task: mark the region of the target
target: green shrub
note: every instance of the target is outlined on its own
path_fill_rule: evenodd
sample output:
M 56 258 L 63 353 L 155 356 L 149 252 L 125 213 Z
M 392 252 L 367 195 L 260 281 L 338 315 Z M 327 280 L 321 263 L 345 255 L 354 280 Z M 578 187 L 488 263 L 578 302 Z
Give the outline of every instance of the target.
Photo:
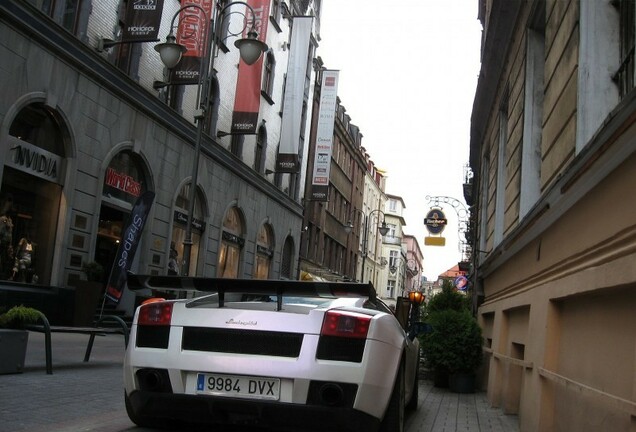
M 460 372 L 473 372 L 481 365 L 483 358 L 482 346 L 483 342 L 480 328 L 476 320 L 468 310 L 455 310 L 449 309 L 434 312 L 429 314 L 429 323 L 432 327 L 432 331 L 422 336 L 422 348 L 427 366 L 433 369 L 444 369 L 451 373 Z
M 470 299 L 465 295 L 461 294 L 455 290 L 451 281 L 444 280 L 442 284 L 442 291 L 431 297 L 427 305 L 427 313 L 431 314 L 438 311 L 449 310 L 461 311 L 470 309 Z
M 40 312 L 36 309 L 21 305 L 19 306 L 15 306 L 8 310 L 7 312 L 0 315 L 0 328 L 20 328 L 27 324 L 33 323 L 37 322 L 40 316 Z

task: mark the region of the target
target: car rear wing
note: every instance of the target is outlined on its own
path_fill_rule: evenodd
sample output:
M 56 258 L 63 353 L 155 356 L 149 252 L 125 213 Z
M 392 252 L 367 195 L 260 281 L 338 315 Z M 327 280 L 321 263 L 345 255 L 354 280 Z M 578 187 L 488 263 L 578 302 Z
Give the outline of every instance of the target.
M 256 295 L 276 296 L 279 310 L 282 306 L 282 300 L 283 296 L 329 298 L 352 297 L 367 297 L 374 303 L 376 298 L 376 292 L 371 283 L 336 282 L 280 280 L 243 279 L 196 277 L 141 275 L 134 274 L 129 272 L 127 280 L 128 288 L 133 291 L 145 289 L 164 290 L 185 290 L 190 291 L 194 290 L 203 292 L 218 293 L 219 301 L 219 307 L 223 307 L 226 292 Z

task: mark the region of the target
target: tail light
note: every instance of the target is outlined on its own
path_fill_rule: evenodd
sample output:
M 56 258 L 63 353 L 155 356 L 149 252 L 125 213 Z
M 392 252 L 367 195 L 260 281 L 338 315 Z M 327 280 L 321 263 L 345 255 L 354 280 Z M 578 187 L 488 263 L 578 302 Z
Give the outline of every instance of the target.
M 337 311 L 328 311 L 325 315 L 321 331 L 321 336 L 331 336 L 362 339 L 366 338 L 371 320 L 371 316 L 366 315 L 353 312 Z
M 141 306 L 139 310 L 138 325 L 170 326 L 173 308 L 173 303 L 169 302 L 154 302 Z

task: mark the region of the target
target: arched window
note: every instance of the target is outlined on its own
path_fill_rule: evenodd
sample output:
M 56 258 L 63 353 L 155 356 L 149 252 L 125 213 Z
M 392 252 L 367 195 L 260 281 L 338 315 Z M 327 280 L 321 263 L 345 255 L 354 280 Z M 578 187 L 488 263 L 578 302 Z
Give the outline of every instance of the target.
M 0 191 L 0 278 L 43 284 L 50 283 L 55 245 L 56 230 L 63 184 L 65 148 L 64 142 L 68 136 L 68 131 L 56 112 L 39 101 L 26 106 L 19 111 L 9 127 L 9 136 L 1 138 L 4 163 L 5 163 Z M 20 247 L 28 241 L 29 247 Z M 25 254 L 23 260 L 22 250 Z
M 254 273 L 254 279 L 268 279 L 270 271 L 273 254 L 273 238 L 272 229 L 269 224 L 263 224 L 259 231 L 256 243 L 257 247 L 255 268 Z
M 261 125 L 259 128 L 256 142 L 255 153 L 254 166 L 254 170 L 260 173 L 264 173 L 265 165 L 267 142 L 267 131 L 264 125 Z
M 226 214 L 223 223 L 221 240 L 221 244 L 218 255 L 217 277 L 238 278 L 241 256 L 241 251 L 245 243 L 243 223 L 240 211 L 237 207 L 231 207 Z
M 265 62 L 264 74 L 262 82 L 262 92 L 263 96 L 267 97 L 271 101 L 273 101 L 274 78 L 276 61 L 273 52 L 270 50 L 266 53 Z
M 294 244 L 292 236 L 288 236 L 285 241 L 282 253 L 280 274 L 281 278 L 292 279 L 293 260 L 294 250 Z
M 174 244 L 177 255 L 178 268 L 177 273 L 184 274 L 182 266 L 184 262 L 184 240 L 185 240 L 190 199 L 190 189 L 192 184 L 188 183 L 182 187 L 176 200 L 174 214 L 173 218 L 174 222 L 172 236 L 172 242 Z M 204 200 L 197 189 L 195 196 L 194 214 L 192 224 L 192 245 L 190 255 L 190 264 L 188 274 L 190 276 L 195 276 L 198 265 L 199 252 L 201 244 L 201 240 L 205 227 L 205 211 L 203 205 Z

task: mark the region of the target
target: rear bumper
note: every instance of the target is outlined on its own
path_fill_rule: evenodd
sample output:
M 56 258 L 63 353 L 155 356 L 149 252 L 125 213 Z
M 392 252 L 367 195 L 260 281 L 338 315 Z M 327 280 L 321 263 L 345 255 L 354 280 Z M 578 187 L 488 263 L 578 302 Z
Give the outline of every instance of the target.
M 376 431 L 380 424 L 379 419 L 357 410 L 349 408 L 336 408 L 320 406 L 250 400 L 211 396 L 148 392 L 136 390 L 129 395 L 130 402 L 137 415 L 159 419 L 173 420 L 186 423 L 239 425 L 272 428 L 283 431 L 349 432 Z

